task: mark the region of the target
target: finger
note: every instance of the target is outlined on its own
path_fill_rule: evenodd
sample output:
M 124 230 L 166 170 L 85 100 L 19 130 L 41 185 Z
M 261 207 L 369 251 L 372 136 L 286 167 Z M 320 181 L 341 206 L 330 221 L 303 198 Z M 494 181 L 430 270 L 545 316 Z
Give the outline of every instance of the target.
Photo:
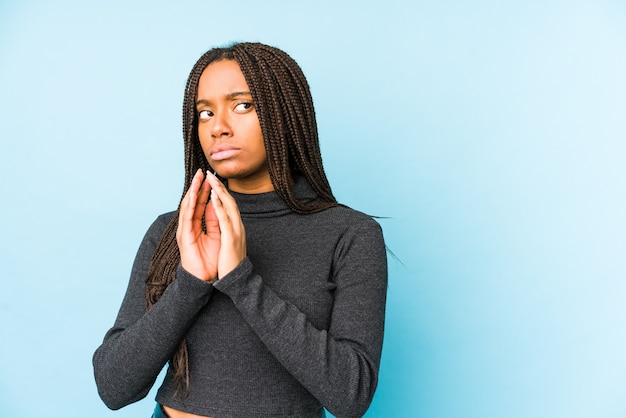
M 244 255 L 245 258 L 245 229 L 238 210 L 235 204 L 234 210 L 235 211 L 229 214 L 222 200 L 217 194 L 216 190 L 212 188 L 211 197 L 212 206 L 218 219 L 220 230 L 222 245 L 226 245 L 226 248 L 234 249 L 236 253 L 243 249 Z M 242 259 L 241 257 L 237 259 L 237 263 Z
M 215 188 L 212 188 L 210 194 L 210 201 L 220 226 L 220 229 L 225 232 L 230 231 L 231 227 L 230 223 L 230 219 L 223 206 L 221 199 L 217 193 Z
M 212 190 L 214 190 L 218 197 L 221 204 L 229 218 L 232 218 L 233 224 L 237 224 L 240 217 L 239 210 L 236 201 L 228 191 L 224 185 L 219 179 L 209 172 L 207 172 L 207 179 L 211 184 Z
M 245 231 L 236 204 L 234 206 L 234 212 L 229 214 L 220 195 L 216 187 L 211 190 L 211 205 L 218 219 L 220 231 L 220 248 L 217 268 L 218 278 L 222 278 L 236 267 L 246 256 L 246 252 Z M 228 197 L 232 198 L 229 194 Z
M 191 229 L 191 221 L 193 217 L 195 205 L 197 200 L 197 191 L 201 181 L 202 175 L 202 170 L 198 170 L 192 179 L 190 186 L 181 202 L 179 213 L 179 230 L 181 231 L 185 230 L 187 231 Z
M 205 222 L 207 234 L 209 237 L 218 239 L 221 234 L 220 231 L 219 220 L 216 213 L 214 206 L 210 201 L 205 208 Z
M 226 190 L 226 189 L 224 185 L 214 174 L 207 170 L 206 175 L 207 179 L 210 183 L 212 188 L 222 190 Z
M 221 211 L 219 214 L 228 216 L 227 208 L 224 207 L 223 198 L 226 198 L 226 195 L 230 196 L 222 182 L 214 175 L 207 170 L 206 180 L 210 183 L 211 187 L 211 199 L 213 202 L 216 211 Z
M 212 200 L 214 200 L 214 206 L 220 222 L 220 226 L 223 238 L 232 243 L 245 243 L 245 229 L 236 201 L 228 191 L 222 182 L 209 172 L 207 172 L 207 180 L 211 183 L 212 189 Z M 245 244 L 242 246 L 245 248 Z
M 210 189 L 210 184 L 206 181 L 202 181 L 197 192 L 196 199 L 193 212 L 193 218 L 194 227 L 201 225 L 203 215 L 205 211 L 207 205 Z M 200 174 L 200 178 L 202 179 L 202 174 Z

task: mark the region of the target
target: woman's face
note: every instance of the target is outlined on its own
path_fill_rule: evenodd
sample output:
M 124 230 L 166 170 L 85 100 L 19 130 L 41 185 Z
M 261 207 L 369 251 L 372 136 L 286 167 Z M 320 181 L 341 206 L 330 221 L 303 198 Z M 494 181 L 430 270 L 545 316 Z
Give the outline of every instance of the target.
M 231 60 L 221 60 L 208 65 L 202 74 L 199 81 L 196 100 L 196 108 L 198 115 L 198 134 L 203 151 L 210 165 L 222 177 L 228 179 L 228 185 L 231 190 L 243 193 L 259 193 L 273 190 L 268 170 L 267 157 L 260 125 L 249 87 L 237 63 Z

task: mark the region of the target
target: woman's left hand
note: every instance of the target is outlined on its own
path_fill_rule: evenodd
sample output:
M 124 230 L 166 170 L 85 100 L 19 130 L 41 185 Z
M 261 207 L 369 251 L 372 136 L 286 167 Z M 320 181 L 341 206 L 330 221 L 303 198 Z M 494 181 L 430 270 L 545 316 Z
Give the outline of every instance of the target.
M 211 173 L 207 171 L 207 180 L 211 186 L 210 201 L 213 207 L 218 220 L 221 237 L 221 244 L 219 252 L 217 265 L 218 279 L 222 278 L 230 272 L 244 260 L 246 256 L 246 246 L 245 229 L 243 225 L 238 207 L 235 201 L 221 181 Z

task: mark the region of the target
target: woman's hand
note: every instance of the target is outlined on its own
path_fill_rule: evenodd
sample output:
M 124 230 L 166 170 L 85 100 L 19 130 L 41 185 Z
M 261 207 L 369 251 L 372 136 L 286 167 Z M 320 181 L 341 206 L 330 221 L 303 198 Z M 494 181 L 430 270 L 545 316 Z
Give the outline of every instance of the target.
M 211 187 L 211 197 L 210 201 L 213 209 L 213 213 L 217 218 L 221 238 L 217 269 L 218 277 L 220 279 L 230 272 L 246 258 L 246 246 L 245 229 L 241 219 L 240 213 L 236 203 L 223 184 L 212 174 L 207 171 L 207 180 Z
M 207 281 L 217 278 L 221 278 L 234 269 L 246 256 L 245 232 L 236 203 L 224 186 L 214 175 L 207 173 L 206 179 L 200 169 L 195 175 L 180 207 L 178 227 L 176 235 L 181 257 L 181 264 L 188 272 L 201 279 Z M 202 216 L 205 218 L 206 232 L 202 230 Z M 209 192 L 212 197 L 208 204 Z
M 217 261 L 221 243 L 219 227 L 215 213 L 211 205 L 207 204 L 210 190 L 210 186 L 204 177 L 202 171 L 198 169 L 187 192 L 180 205 L 178 225 L 176 236 L 181 258 L 181 264 L 186 271 L 203 280 L 208 281 L 217 277 Z M 205 218 L 206 234 L 202 228 L 202 222 L 203 214 Z

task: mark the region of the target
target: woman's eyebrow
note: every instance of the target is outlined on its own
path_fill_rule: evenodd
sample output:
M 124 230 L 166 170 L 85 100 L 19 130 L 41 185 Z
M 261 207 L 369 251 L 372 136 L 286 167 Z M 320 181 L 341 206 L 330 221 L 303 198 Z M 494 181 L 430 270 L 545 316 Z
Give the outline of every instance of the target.
M 243 96 L 251 96 L 251 92 L 247 91 L 243 91 L 239 92 L 235 92 L 231 93 L 226 96 L 229 99 L 231 99 Z
M 248 96 L 252 97 L 251 92 L 247 91 L 236 91 L 238 92 L 233 92 L 226 95 L 225 98 L 226 100 L 230 100 L 238 98 L 244 96 Z M 208 105 L 211 104 L 211 101 L 203 99 L 200 99 L 196 101 L 196 106 L 204 105 Z

